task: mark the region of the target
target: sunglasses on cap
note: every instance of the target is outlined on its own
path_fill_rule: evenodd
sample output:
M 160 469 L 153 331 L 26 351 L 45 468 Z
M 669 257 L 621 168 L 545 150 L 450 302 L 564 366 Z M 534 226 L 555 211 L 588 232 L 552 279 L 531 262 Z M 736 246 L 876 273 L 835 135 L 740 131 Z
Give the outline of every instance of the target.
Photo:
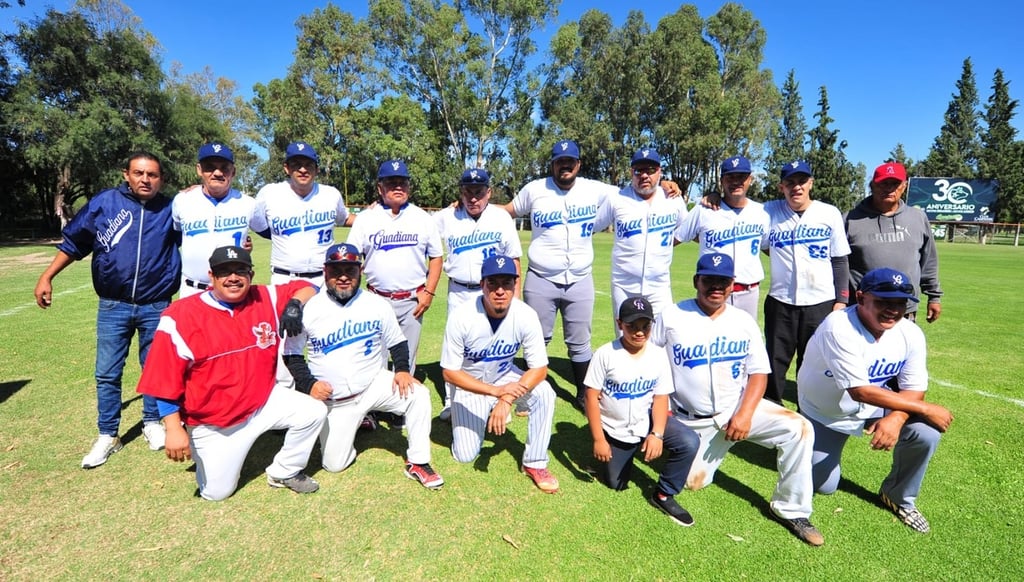
M 362 262 L 358 253 L 344 252 L 339 250 L 332 253 L 328 256 L 328 262 L 346 262 L 359 263 Z

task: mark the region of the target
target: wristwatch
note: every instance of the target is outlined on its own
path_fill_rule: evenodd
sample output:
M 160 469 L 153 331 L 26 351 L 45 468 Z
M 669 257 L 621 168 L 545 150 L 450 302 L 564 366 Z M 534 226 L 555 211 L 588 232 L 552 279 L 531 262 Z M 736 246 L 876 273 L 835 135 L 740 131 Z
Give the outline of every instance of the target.
M 664 440 L 664 434 L 653 431 L 649 434 L 660 440 Z

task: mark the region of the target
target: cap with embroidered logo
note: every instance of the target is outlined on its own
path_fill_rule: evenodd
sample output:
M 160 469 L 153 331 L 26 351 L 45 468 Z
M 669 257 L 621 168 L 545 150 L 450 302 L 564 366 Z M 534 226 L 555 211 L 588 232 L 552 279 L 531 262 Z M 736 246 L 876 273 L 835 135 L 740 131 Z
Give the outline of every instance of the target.
M 724 176 L 728 174 L 741 173 L 748 174 L 752 173 L 751 164 L 749 160 L 742 156 L 734 156 L 723 161 L 720 166 L 720 174 Z
M 401 160 L 388 160 L 380 165 L 377 176 L 378 180 L 394 177 L 410 178 L 410 176 L 405 162 Z
M 580 157 L 579 148 L 575 141 L 569 140 L 563 140 L 555 143 L 552 148 L 551 159 L 553 161 L 559 158 L 569 158 L 578 160 Z
M 460 185 L 481 185 L 490 186 L 490 178 L 489 174 L 485 169 L 479 168 L 471 168 L 464 171 L 459 182 Z
M 905 167 L 900 162 L 888 162 L 879 166 L 875 169 L 873 174 L 872 183 L 878 183 L 888 179 L 896 179 L 902 182 L 907 180 L 907 175 Z
M 631 323 L 643 318 L 654 320 L 654 315 L 653 308 L 650 302 L 644 297 L 630 297 L 623 301 L 618 310 L 618 319 L 625 323 Z
M 813 176 L 810 166 L 806 161 L 798 160 L 784 165 L 780 171 L 780 179 L 785 180 L 796 174 L 805 174 L 808 176 Z
M 340 243 L 332 246 L 326 251 L 325 258 L 325 265 L 331 264 L 350 263 L 354 263 L 361 264 L 362 258 L 358 248 L 352 244 L 344 243 Z
M 903 272 L 889 268 L 877 268 L 866 273 L 859 284 L 858 290 L 865 293 L 870 293 L 880 298 L 903 299 L 919 302 L 914 286 L 909 277 Z
M 644 148 L 637 151 L 633 156 L 631 160 L 631 167 L 644 162 L 659 166 L 661 165 L 661 161 L 660 156 L 656 149 L 652 148 Z
M 214 250 L 209 260 L 211 270 L 226 264 L 244 264 L 251 268 L 253 265 L 249 251 L 237 246 L 224 246 Z
M 732 258 L 728 255 L 720 253 L 702 254 L 697 263 L 695 275 L 714 276 L 730 278 L 734 278 L 734 263 Z
M 481 270 L 481 279 L 496 276 L 509 276 L 518 277 L 514 260 L 510 257 L 502 255 L 494 255 L 484 260 Z
M 234 163 L 233 151 L 226 145 L 218 142 L 204 144 L 204 145 L 199 148 L 198 155 L 198 161 L 202 161 L 207 158 L 216 157 L 222 158 L 230 162 Z
M 299 141 L 301 142 L 293 142 L 286 147 L 285 154 L 285 162 L 296 157 L 306 157 L 318 164 L 319 161 L 317 153 L 313 147 L 307 143 Z

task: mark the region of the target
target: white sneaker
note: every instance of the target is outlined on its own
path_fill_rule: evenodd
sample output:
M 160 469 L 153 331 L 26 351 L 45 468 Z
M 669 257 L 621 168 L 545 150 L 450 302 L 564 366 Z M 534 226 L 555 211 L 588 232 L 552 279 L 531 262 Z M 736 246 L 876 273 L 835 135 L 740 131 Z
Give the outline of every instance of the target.
M 104 435 L 100 435 L 97 439 L 89 453 L 82 459 L 82 468 L 88 469 L 97 467 L 105 463 L 110 455 L 122 449 L 122 444 L 119 438 L 115 436 Z
M 145 422 L 142 431 L 145 440 L 148 442 L 150 450 L 157 451 L 164 449 L 165 445 L 166 435 L 165 428 L 161 422 L 158 421 L 154 422 Z

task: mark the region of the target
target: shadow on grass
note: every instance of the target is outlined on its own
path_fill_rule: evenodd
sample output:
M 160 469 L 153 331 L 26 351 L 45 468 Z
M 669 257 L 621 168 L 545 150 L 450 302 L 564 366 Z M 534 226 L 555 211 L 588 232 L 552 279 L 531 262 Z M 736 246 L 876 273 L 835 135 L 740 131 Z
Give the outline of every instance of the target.
M 571 361 L 567 358 L 561 357 L 551 357 L 549 359 L 547 380 L 551 385 L 555 392 L 556 398 L 560 398 L 568 402 L 574 406 L 576 405 L 576 387 L 571 383 L 573 378 L 572 365 Z M 567 386 L 563 387 L 556 382 L 552 376 L 552 373 L 556 373 L 565 380 Z
M 0 383 L 0 403 L 5 402 L 10 397 L 29 384 L 32 380 L 17 380 L 19 381 L 4 382 Z

